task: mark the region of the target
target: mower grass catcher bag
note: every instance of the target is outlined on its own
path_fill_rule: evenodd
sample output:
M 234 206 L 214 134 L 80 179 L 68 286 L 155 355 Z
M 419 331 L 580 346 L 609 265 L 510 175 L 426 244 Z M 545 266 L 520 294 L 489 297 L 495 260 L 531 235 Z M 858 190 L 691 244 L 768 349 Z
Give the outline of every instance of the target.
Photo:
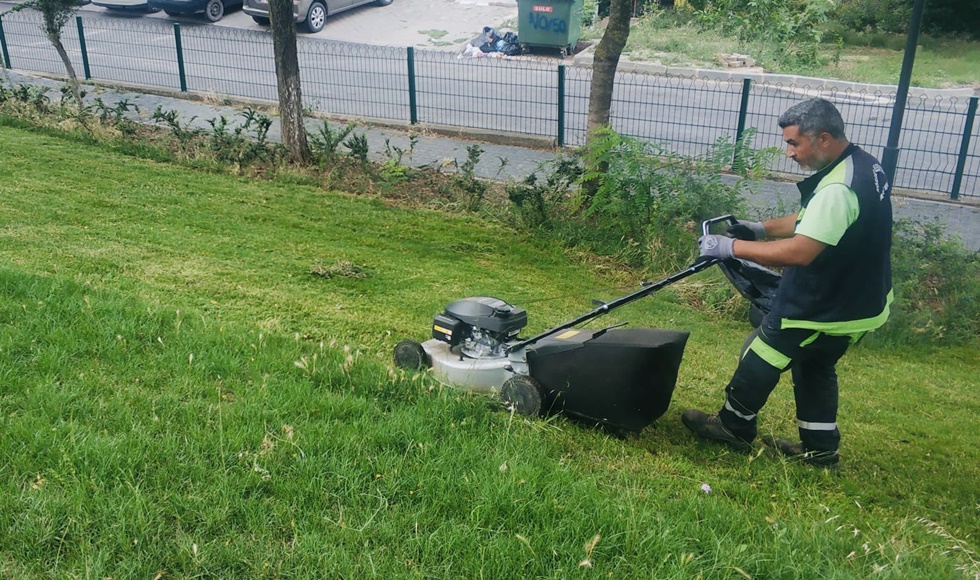
M 631 431 L 639 431 L 666 412 L 671 399 L 689 332 L 646 328 L 617 328 L 608 330 L 571 329 L 554 336 L 543 339 L 527 350 L 527 360 L 531 375 L 542 387 L 542 410 L 548 414 L 561 413 L 591 423 Z

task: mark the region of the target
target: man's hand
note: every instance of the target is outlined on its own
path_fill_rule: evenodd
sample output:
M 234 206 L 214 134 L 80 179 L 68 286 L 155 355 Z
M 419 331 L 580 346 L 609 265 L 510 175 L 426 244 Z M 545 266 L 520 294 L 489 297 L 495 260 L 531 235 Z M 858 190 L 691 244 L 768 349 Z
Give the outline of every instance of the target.
M 702 259 L 721 259 L 734 258 L 733 249 L 734 239 L 725 236 L 715 235 L 705 235 L 699 239 L 700 255 Z
M 766 228 L 762 222 L 746 221 L 738 221 L 727 229 L 727 234 L 736 239 L 751 241 L 761 240 L 767 237 Z

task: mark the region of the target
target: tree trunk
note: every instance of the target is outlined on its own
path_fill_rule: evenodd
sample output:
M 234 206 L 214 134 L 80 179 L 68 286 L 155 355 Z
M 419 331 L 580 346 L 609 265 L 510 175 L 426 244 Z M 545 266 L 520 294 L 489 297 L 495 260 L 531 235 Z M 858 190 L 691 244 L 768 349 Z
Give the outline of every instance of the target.
M 64 47 L 59 34 L 48 33 L 48 39 L 55 48 L 65 67 L 69 78 L 69 84 L 72 91 L 72 95 L 79 109 L 82 109 L 83 107 L 79 83 L 77 76 L 66 50 Z
M 298 60 L 295 23 L 293 16 L 293 4 L 291 0 L 269 0 L 269 13 L 273 40 L 278 91 L 282 140 L 293 161 L 297 163 L 306 164 L 310 162 L 311 156 L 304 124 L 302 105 L 300 75 Z
M 615 74 L 622 51 L 628 39 L 632 0 L 612 0 L 610 6 L 610 14 L 607 26 L 594 55 L 592 80 L 589 104 L 588 130 L 589 134 L 597 127 L 609 124 L 609 120 Z
M 632 5 L 632 0 L 611 0 L 609 17 L 606 29 L 595 51 L 589 105 L 587 131 L 587 147 L 595 129 L 609 125 L 610 111 L 612 99 L 615 75 L 620 57 L 628 39 Z M 583 183 L 582 194 L 588 199 L 595 195 L 600 185 L 600 179 L 591 179 Z M 587 173 L 604 174 L 608 169 L 608 162 L 599 160 L 595 167 L 585 169 Z M 591 163 L 587 158 L 586 163 Z

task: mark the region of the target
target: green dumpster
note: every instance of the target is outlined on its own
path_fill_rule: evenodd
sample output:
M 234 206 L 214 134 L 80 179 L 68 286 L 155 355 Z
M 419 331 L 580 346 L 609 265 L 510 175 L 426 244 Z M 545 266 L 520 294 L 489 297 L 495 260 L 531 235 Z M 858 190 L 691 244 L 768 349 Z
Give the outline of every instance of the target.
M 518 39 L 523 48 L 540 47 L 558 49 L 563 58 L 574 51 L 580 37 L 583 0 L 518 0 L 519 13 L 518 32 Z

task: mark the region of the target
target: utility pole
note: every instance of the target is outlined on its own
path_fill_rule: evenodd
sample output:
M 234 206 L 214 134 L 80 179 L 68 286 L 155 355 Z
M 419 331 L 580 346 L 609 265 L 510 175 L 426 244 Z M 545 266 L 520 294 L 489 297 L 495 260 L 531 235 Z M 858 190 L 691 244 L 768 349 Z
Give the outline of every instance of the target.
M 898 160 L 900 150 L 898 146 L 904 115 L 918 40 L 920 32 L 925 0 L 915 0 L 913 8 L 901 72 L 887 141 L 881 161 L 884 170 L 890 184 L 894 185 L 894 175 Z

